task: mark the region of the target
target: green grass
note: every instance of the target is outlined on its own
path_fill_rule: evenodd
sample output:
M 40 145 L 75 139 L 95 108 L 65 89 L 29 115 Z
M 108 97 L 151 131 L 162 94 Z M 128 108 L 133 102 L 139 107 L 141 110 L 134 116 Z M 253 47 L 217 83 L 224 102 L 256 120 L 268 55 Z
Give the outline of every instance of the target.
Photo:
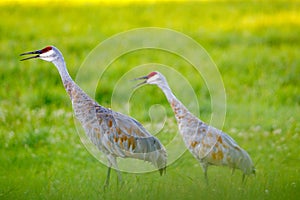
M 300 199 L 300 160 L 299 156 L 300 132 L 300 57 L 300 5 L 297 1 L 288 3 L 284 1 L 261 2 L 257 1 L 245 2 L 223 1 L 221 2 L 206 2 L 143 4 L 124 5 L 68 6 L 50 5 L 44 6 L 6 5 L 0 6 L 0 154 L 0 199 L 244 199 Z M 245 185 L 241 185 L 241 172 L 237 171 L 232 177 L 228 168 L 216 167 L 209 168 L 210 185 L 206 187 L 201 167 L 193 157 L 187 152 L 168 168 L 165 176 L 160 177 L 158 173 L 137 174 L 123 173 L 124 185 L 117 188 L 116 174 L 112 173 L 110 188 L 105 193 L 102 189 L 107 168 L 89 154 L 80 140 L 75 127 L 70 100 L 63 88 L 57 71 L 50 63 L 39 61 L 19 62 L 19 54 L 26 51 L 38 49 L 50 44 L 57 46 L 63 52 L 71 76 L 75 78 L 77 71 L 87 55 L 96 45 L 115 34 L 132 29 L 149 26 L 169 28 L 183 33 L 193 38 L 205 48 L 219 68 L 225 86 L 227 98 L 227 113 L 223 130 L 227 132 L 244 148 L 250 153 L 256 165 L 257 171 L 256 177 L 249 177 Z M 197 94 L 201 115 L 204 121 L 209 121 L 211 112 L 210 95 L 201 76 L 192 75 L 190 65 L 174 55 L 144 50 L 125 55 L 116 60 L 105 73 L 96 94 L 97 102 L 109 107 L 114 86 L 122 74 L 140 64 L 151 62 L 163 63 L 173 67 L 187 77 Z M 164 134 L 178 131 L 172 113 L 162 93 L 156 87 L 146 86 L 135 92 L 130 102 L 131 115 L 144 124 L 149 123 L 148 109 L 155 103 L 164 106 L 168 118 L 166 126 L 158 136 L 164 141 Z M 186 99 L 177 92 L 177 96 L 186 103 Z M 123 110 L 125 105 L 121 104 L 115 106 Z

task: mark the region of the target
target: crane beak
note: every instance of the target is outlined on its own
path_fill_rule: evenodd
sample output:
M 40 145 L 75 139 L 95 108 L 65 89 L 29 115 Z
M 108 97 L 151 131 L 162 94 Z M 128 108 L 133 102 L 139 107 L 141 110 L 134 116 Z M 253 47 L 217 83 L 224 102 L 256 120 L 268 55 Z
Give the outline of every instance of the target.
M 143 85 L 147 83 L 148 76 L 144 76 L 137 78 L 133 79 L 134 81 L 139 80 L 145 80 L 142 82 L 137 84 L 134 88 L 138 87 L 139 86 Z
M 36 50 L 38 51 L 33 51 L 20 54 L 20 56 L 26 55 L 37 54 L 37 55 L 32 56 L 25 58 L 24 58 L 19 61 L 22 61 L 26 60 L 40 57 L 41 52 L 42 54 L 41 50 Z

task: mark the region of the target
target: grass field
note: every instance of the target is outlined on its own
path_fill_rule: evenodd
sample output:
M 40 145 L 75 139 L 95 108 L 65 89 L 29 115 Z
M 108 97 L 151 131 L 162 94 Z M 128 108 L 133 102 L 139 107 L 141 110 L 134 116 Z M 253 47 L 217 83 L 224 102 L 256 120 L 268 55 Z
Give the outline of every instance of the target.
M 36 6 L 24 3 L 0 5 L 0 184 L 0 199 L 273 199 L 299 199 L 300 195 L 300 86 L 300 4 L 296 1 L 249 2 L 221 1 L 203 2 L 171 2 L 139 4 L 98 4 L 75 6 L 70 5 L 46 4 Z M 208 172 L 210 184 L 206 186 L 201 167 L 188 151 L 168 167 L 167 174 L 161 177 L 157 172 L 141 174 L 123 173 L 124 183 L 122 187 L 117 186 L 116 174 L 112 173 L 110 188 L 104 192 L 102 188 L 106 175 L 107 168 L 92 156 L 81 142 L 76 130 L 70 101 L 63 87 L 57 71 L 50 63 L 39 61 L 19 62 L 19 53 L 39 49 L 50 44 L 57 46 L 63 53 L 71 75 L 75 80 L 76 74 L 86 57 L 99 43 L 120 32 L 143 27 L 159 27 L 172 29 L 184 33 L 195 40 L 204 47 L 218 67 L 225 86 L 227 110 L 223 130 L 231 135 L 251 155 L 257 170 L 256 177 L 249 177 L 245 185 L 241 185 L 241 172 L 237 170 L 232 177 L 229 168 L 211 167 Z M 186 76 L 197 95 L 202 120 L 209 122 L 212 109 L 209 91 L 200 76 L 193 75 L 193 68 L 181 59 L 168 53 L 148 50 L 142 50 L 121 57 L 104 73 L 95 96 L 100 104 L 110 107 L 112 93 L 116 83 L 124 73 L 138 65 L 151 62 L 160 63 L 170 66 Z M 159 104 L 166 109 L 167 122 L 158 137 L 164 141 L 166 133 L 177 133 L 177 127 L 172 113 L 162 93 L 155 87 L 148 86 L 135 91 L 130 103 L 131 115 L 143 124 L 149 124 L 148 109 L 155 104 Z M 176 93 L 179 99 L 184 99 L 180 91 Z M 116 108 L 122 109 L 125 105 L 117 103 Z M 175 87 L 179 83 L 174 82 L 170 87 Z

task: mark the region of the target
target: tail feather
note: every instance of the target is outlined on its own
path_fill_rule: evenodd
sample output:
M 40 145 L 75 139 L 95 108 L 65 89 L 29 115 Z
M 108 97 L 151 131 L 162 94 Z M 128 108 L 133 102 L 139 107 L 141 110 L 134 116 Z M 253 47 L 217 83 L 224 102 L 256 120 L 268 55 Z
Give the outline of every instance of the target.
M 241 156 L 240 162 L 238 164 L 238 168 L 240 168 L 243 172 L 246 175 L 255 174 L 255 168 L 252 161 L 251 157 L 249 155 L 245 150 L 241 149 L 241 153 L 240 158 Z
M 159 171 L 160 175 L 163 176 L 161 175 L 166 174 L 166 167 L 162 168 L 160 168 Z
M 150 162 L 158 169 L 161 175 L 166 171 L 167 158 L 167 154 L 165 149 L 164 147 L 157 138 L 153 137 L 149 137 L 145 138 L 137 138 L 136 143 L 137 141 L 137 145 L 133 153 L 137 153 L 139 158 Z

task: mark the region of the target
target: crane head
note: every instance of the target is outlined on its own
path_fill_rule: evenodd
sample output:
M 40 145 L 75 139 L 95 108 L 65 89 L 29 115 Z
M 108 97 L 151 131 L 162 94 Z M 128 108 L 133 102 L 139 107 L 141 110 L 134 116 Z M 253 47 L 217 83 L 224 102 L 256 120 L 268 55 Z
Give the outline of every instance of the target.
M 135 79 L 136 80 L 144 80 L 144 81 L 136 85 L 139 86 L 145 84 L 153 84 L 160 85 L 164 83 L 166 83 L 166 79 L 165 78 L 160 72 L 155 71 L 150 73 L 147 76 L 143 76 Z
M 33 51 L 20 54 L 20 56 L 27 55 L 32 55 L 32 54 L 34 55 L 26 58 L 21 59 L 21 61 L 27 60 L 29 59 L 38 58 L 46 61 L 51 62 L 56 59 L 57 59 L 59 54 L 57 52 L 56 48 L 52 46 L 48 46 L 40 50 Z

